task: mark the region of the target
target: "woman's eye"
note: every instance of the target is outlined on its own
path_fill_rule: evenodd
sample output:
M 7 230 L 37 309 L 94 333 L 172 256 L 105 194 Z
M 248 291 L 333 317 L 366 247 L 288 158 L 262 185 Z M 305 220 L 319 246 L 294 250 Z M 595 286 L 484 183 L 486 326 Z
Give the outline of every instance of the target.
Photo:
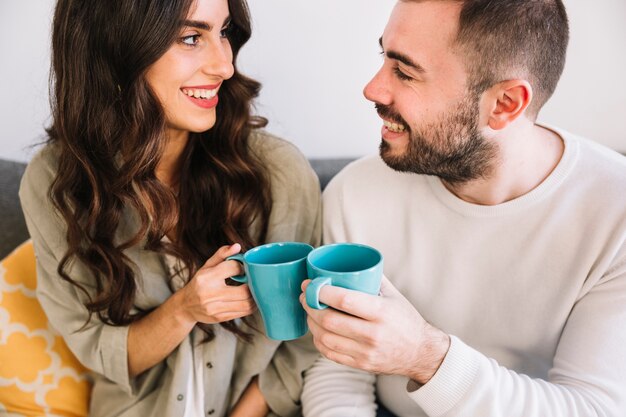
M 180 43 L 190 46 L 195 46 L 198 42 L 199 37 L 200 39 L 200 35 L 196 34 L 193 35 L 185 36 L 180 39 Z
M 397 67 L 395 67 L 394 70 L 394 72 L 399 79 L 409 81 L 414 79 L 404 73 Z

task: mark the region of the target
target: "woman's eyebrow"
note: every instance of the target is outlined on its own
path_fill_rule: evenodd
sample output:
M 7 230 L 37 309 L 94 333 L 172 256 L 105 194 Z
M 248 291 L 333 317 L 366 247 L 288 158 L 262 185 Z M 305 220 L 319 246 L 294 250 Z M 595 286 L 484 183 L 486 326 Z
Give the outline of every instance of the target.
M 202 30 L 211 31 L 213 27 L 213 26 L 206 22 L 197 20 L 184 20 L 183 22 L 183 26 L 196 28 Z M 231 20 L 231 16 L 227 16 L 224 21 L 223 26 L 230 22 Z
M 202 30 L 210 31 L 212 30 L 212 26 L 206 22 L 195 20 L 184 20 L 183 23 L 184 26 L 196 28 Z

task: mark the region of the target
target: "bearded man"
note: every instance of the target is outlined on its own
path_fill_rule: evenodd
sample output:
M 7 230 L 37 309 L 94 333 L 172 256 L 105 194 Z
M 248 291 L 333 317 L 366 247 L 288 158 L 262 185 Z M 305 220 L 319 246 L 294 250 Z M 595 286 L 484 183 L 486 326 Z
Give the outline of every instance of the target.
M 323 286 L 319 300 L 333 308 L 314 310 L 301 298 L 317 348 L 324 355 L 306 374 L 303 401 L 305 415 L 317 417 L 375 416 L 378 402 L 398 416 L 465 417 L 626 416 L 626 169 L 626 157 L 563 130 L 536 122 L 537 115 L 556 87 L 564 66 L 569 28 L 562 0 L 399 0 L 380 39 L 384 61 L 379 71 L 363 90 L 366 98 L 374 103 L 383 123 L 380 155 L 355 161 L 334 179 L 324 193 L 324 242 L 359 242 L 378 248 L 384 257 L 384 276 L 379 297 L 338 287 Z

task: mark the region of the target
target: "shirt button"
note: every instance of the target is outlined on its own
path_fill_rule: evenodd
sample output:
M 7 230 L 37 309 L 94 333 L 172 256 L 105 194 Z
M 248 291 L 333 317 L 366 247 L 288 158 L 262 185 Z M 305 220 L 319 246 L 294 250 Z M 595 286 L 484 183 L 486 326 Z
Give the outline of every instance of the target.
M 212 367 L 213 369 L 213 366 L 211 362 L 207 362 L 206 364 L 207 368 L 211 369 Z
M 216 410 L 212 409 L 208 411 L 207 414 L 210 415 L 214 414 L 216 412 L 214 411 Z
M 184 399 L 184 395 L 183 394 L 179 394 L 177 397 L 177 398 L 178 401 L 182 401 Z

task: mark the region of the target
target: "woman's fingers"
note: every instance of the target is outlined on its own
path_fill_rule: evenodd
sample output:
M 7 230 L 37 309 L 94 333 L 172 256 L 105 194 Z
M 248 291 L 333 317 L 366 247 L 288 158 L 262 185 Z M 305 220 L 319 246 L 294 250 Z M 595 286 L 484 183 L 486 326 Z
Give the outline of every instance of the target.
M 208 268 L 216 266 L 224 261 L 228 257 L 237 254 L 241 251 L 241 245 L 237 243 L 236 244 L 221 247 L 206 261 L 202 268 L 208 267 Z
M 226 301 L 211 303 L 210 307 L 200 316 L 198 321 L 209 323 L 217 323 L 247 316 L 255 312 L 257 308 L 253 300 L 249 299 L 250 300 L 236 301 Z
M 234 261 L 225 261 L 226 258 L 240 252 L 241 248 L 239 244 L 224 246 L 219 249 L 215 253 L 196 274 L 184 289 L 186 293 L 186 308 L 198 322 L 213 323 L 226 321 L 250 315 L 257 307 L 253 299 L 248 285 L 232 286 L 226 284 L 226 279 L 232 276 L 240 275 L 242 271 L 241 263 Z
M 247 284 L 244 284 L 240 286 L 225 286 L 225 288 L 220 291 L 220 295 L 219 299 L 223 300 L 224 302 L 233 301 L 243 301 L 250 300 L 254 303 L 251 293 Z
M 196 275 L 195 278 L 201 286 L 207 286 L 212 288 L 226 286 L 226 279 L 243 273 L 242 268 L 240 263 L 235 261 L 224 261 L 212 267 L 204 267 L 199 270 Z

